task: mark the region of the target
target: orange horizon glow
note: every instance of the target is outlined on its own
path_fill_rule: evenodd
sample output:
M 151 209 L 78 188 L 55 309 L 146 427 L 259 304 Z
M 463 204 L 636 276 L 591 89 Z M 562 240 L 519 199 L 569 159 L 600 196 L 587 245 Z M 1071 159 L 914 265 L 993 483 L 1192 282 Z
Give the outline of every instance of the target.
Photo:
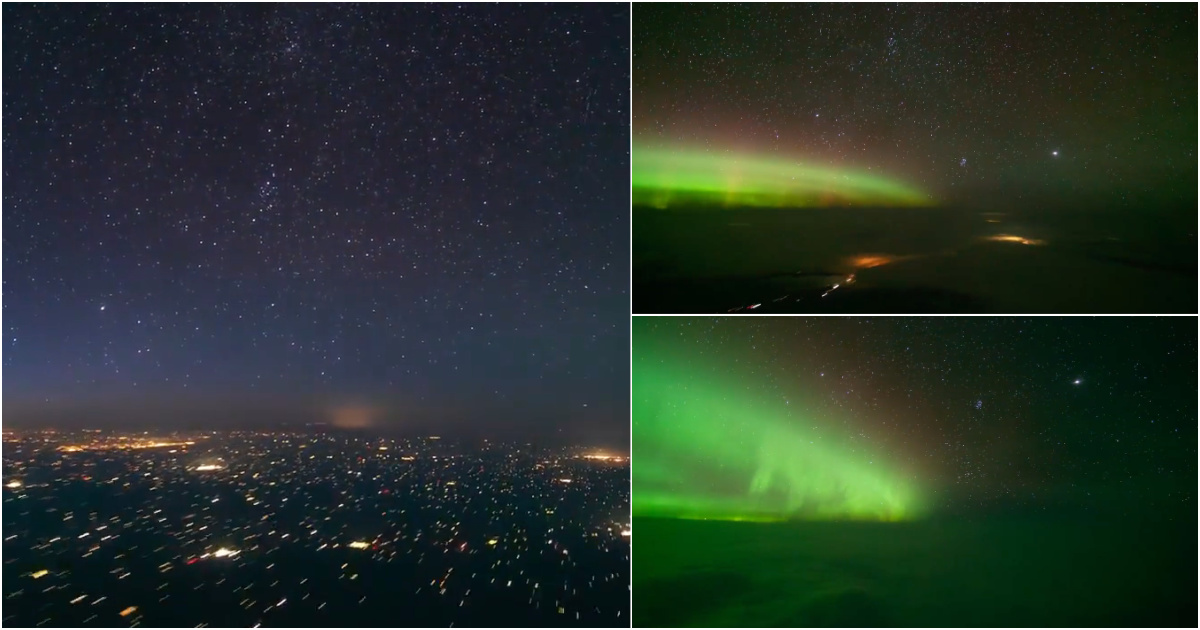
M 901 257 L 884 254 L 864 254 L 853 257 L 848 260 L 849 264 L 856 269 L 868 269 L 893 263 L 901 260 Z
M 1038 239 L 1031 239 L 1015 235 L 1003 234 L 985 237 L 984 240 L 995 242 L 1018 243 L 1024 245 L 1044 245 L 1046 241 Z

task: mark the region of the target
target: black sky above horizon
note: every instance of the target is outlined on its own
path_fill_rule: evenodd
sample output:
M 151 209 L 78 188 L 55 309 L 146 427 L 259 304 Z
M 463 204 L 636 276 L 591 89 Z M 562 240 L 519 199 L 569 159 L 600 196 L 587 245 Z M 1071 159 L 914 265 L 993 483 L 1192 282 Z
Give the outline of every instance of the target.
M 716 152 L 737 151 L 792 158 L 818 165 L 881 173 L 926 191 L 940 203 L 985 202 L 996 196 L 1009 206 L 1021 202 L 1125 208 L 1163 207 L 1192 212 L 1196 202 L 1197 8 L 1192 4 L 988 4 L 977 5 L 893 4 L 640 4 L 633 13 L 634 143 L 676 145 Z
M 594 6 L 171 5 L 4 6 L 4 395 L 10 423 L 62 416 L 62 410 L 107 409 L 95 421 L 114 420 L 150 401 L 163 412 L 254 407 L 263 421 L 350 405 L 370 406 L 379 421 L 459 422 L 471 428 L 517 426 L 522 433 L 559 430 L 614 439 L 627 435 L 628 383 L 628 4 Z

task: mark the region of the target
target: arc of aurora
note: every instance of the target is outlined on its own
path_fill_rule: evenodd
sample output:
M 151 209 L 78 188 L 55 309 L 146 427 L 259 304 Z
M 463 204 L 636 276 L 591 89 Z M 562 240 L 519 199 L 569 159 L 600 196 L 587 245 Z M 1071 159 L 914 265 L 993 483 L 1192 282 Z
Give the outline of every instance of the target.
M 777 207 L 811 207 L 861 205 L 913 207 L 932 204 L 931 198 L 920 190 L 885 177 L 855 171 L 808 165 L 784 158 L 732 153 L 717 153 L 697 150 L 652 148 L 634 145 L 632 157 L 632 194 L 634 204 L 663 208 L 683 205 Z
M 902 473 L 889 469 L 883 458 L 843 444 L 776 408 L 735 378 L 719 380 L 708 376 L 693 364 L 668 360 L 652 351 L 639 352 L 635 342 L 633 385 L 633 515 L 640 517 L 750 521 L 831 520 L 898 521 L 916 518 L 923 512 L 919 489 Z

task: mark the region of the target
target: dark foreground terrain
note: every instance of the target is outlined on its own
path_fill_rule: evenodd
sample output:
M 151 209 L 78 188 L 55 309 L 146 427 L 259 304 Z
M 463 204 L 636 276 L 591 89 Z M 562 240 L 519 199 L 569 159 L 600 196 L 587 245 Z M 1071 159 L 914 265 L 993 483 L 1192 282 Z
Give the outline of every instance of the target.
M 670 209 L 635 208 L 633 231 L 633 307 L 635 313 L 723 313 L 728 312 L 869 313 L 1194 313 L 1197 303 L 1196 212 L 1163 209 L 1125 210 L 1082 209 L 1054 211 L 984 212 L 955 209 Z
M 636 519 L 637 549 L 634 558 L 633 620 L 636 626 L 843 627 L 909 626 L 1195 627 L 1197 622 L 1196 522 L 1123 525 L 1086 520 L 1031 519 L 975 522 L 962 521 L 891 524 L 825 523 L 768 524 Z

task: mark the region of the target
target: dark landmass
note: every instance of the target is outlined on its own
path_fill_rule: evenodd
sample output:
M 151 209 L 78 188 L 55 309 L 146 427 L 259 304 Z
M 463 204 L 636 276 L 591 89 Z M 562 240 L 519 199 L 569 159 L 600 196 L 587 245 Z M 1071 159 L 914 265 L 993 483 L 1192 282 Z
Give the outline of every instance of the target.
M 633 311 L 637 313 L 1194 313 L 1197 304 L 1196 213 L 1173 208 L 1128 209 L 1078 208 L 1051 211 L 983 212 L 952 208 L 670 209 L 635 208 L 633 234 Z
M 1197 622 L 1196 519 L 1146 521 L 1070 518 L 1027 518 L 929 521 L 893 524 L 841 523 L 797 523 L 769 524 L 634 518 L 639 543 L 634 558 L 633 620 L 636 626 L 831 627 L 1195 627 Z

